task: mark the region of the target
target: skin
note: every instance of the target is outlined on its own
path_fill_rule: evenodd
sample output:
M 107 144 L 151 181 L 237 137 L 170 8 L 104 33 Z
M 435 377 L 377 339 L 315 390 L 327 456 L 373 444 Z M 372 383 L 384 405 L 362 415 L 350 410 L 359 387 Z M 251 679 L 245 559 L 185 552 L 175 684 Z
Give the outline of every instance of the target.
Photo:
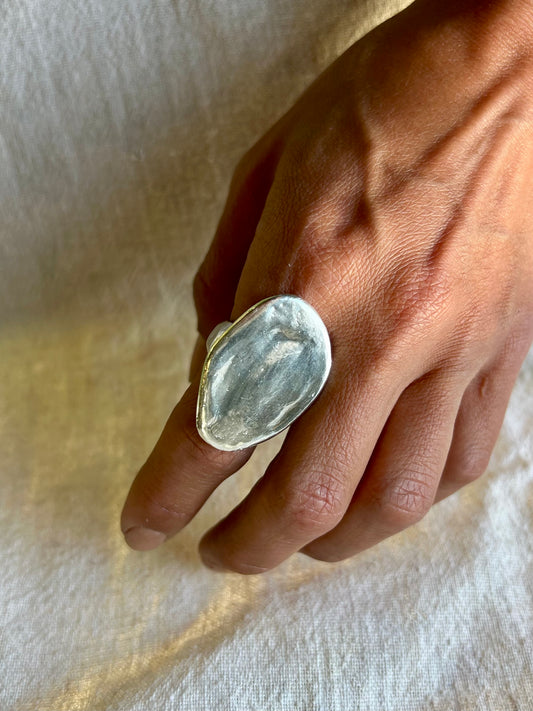
M 219 321 L 233 320 L 261 298 L 282 293 L 297 294 L 313 305 L 323 318 L 332 339 L 333 365 L 329 380 L 316 402 L 292 425 L 280 451 L 242 502 L 204 535 L 200 543 L 201 560 L 210 568 L 248 574 L 268 571 L 298 551 L 327 562 L 348 558 L 419 521 L 432 505 L 480 476 L 487 467 L 515 380 L 533 337 L 533 16 L 527 2 L 417 2 L 349 48 L 241 160 L 235 172 L 217 233 L 193 284 L 200 336 L 192 361 L 190 386 L 172 413 L 155 448 L 133 482 L 120 521 L 128 544 L 139 551 L 154 548 L 186 525 L 220 483 L 243 465 L 252 451 L 220 452 L 203 442 L 195 429 L 195 405 L 206 336 Z

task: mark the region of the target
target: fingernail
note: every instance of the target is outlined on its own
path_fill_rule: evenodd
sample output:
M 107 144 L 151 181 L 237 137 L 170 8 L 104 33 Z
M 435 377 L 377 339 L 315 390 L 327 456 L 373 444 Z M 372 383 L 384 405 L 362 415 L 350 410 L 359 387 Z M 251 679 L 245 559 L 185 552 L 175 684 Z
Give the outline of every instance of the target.
M 148 528 L 138 526 L 134 526 L 124 532 L 124 537 L 128 545 L 135 550 L 142 551 L 147 551 L 156 548 L 166 540 L 166 536 L 164 533 Z

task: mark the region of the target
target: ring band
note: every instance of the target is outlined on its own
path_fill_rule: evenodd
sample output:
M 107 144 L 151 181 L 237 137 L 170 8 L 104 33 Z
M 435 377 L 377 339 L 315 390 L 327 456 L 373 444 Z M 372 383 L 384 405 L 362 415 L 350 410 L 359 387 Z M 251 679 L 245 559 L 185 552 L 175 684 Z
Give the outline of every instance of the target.
M 215 327 L 207 339 L 207 356 L 203 365 L 197 402 L 196 425 L 201 438 L 217 449 L 228 451 L 244 449 L 269 439 L 284 430 L 302 414 L 318 396 L 325 384 L 331 368 L 331 346 L 327 329 L 316 310 L 302 299 L 293 295 L 279 295 L 262 300 L 253 306 L 234 322 L 224 322 Z

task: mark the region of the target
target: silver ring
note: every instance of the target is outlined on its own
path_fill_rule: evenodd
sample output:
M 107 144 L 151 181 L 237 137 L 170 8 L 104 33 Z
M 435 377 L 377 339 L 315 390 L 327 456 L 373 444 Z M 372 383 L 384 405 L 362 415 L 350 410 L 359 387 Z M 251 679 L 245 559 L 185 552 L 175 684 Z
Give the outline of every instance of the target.
M 326 383 L 331 367 L 331 346 L 327 329 L 316 310 L 302 299 L 293 295 L 279 295 L 262 300 L 253 306 L 234 322 L 224 322 L 215 327 L 207 339 L 207 356 L 203 366 L 197 402 L 196 425 L 201 438 L 217 449 L 228 451 L 244 449 L 269 439 L 289 427 L 315 400 Z

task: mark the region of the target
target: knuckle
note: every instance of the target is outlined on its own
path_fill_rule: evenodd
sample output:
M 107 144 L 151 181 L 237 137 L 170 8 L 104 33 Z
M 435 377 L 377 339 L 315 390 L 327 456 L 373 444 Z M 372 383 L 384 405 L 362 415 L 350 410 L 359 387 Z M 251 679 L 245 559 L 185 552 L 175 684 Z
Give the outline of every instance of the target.
M 290 525 L 296 526 L 299 531 L 325 531 L 329 530 L 339 523 L 345 511 L 345 486 L 341 481 L 331 476 L 321 477 L 318 481 L 316 478 L 290 491 L 285 500 L 285 513 Z
M 399 531 L 420 521 L 430 509 L 434 499 L 435 477 L 432 472 L 410 472 L 399 477 L 383 491 L 379 502 L 380 516 L 385 527 L 393 531 Z
M 451 476 L 445 471 L 446 478 L 453 481 L 456 486 L 461 487 L 473 482 L 480 478 L 487 468 L 490 456 L 486 449 L 477 447 L 475 445 L 471 445 L 466 448 L 462 454 L 460 463 Z
M 471 311 L 462 312 L 458 318 L 453 330 L 448 336 L 447 343 L 443 350 L 442 363 L 451 374 L 455 374 L 471 379 L 486 360 L 486 356 L 488 340 L 485 331 L 485 327 L 482 323 Z
M 425 335 L 432 326 L 446 322 L 451 309 L 452 290 L 447 278 L 442 270 L 436 269 L 415 267 L 409 263 L 403 267 L 397 270 L 390 285 L 384 291 L 384 301 L 383 305 L 386 317 L 392 325 L 394 331 L 401 341 L 407 336 L 411 342 L 414 335 Z
M 394 274 L 390 276 L 374 290 L 366 303 L 364 311 L 369 325 L 369 345 L 376 358 L 404 375 L 406 370 L 406 353 L 411 352 L 413 348 L 427 348 L 427 343 L 442 343 L 442 335 L 449 331 L 454 318 L 453 290 L 443 270 L 420 267 L 411 263 L 394 269 Z M 445 354 L 440 346 L 434 355 L 438 363 L 446 357 L 450 349 L 446 345 Z M 414 359 L 408 362 L 407 370 L 411 373 L 409 363 L 415 363 Z

